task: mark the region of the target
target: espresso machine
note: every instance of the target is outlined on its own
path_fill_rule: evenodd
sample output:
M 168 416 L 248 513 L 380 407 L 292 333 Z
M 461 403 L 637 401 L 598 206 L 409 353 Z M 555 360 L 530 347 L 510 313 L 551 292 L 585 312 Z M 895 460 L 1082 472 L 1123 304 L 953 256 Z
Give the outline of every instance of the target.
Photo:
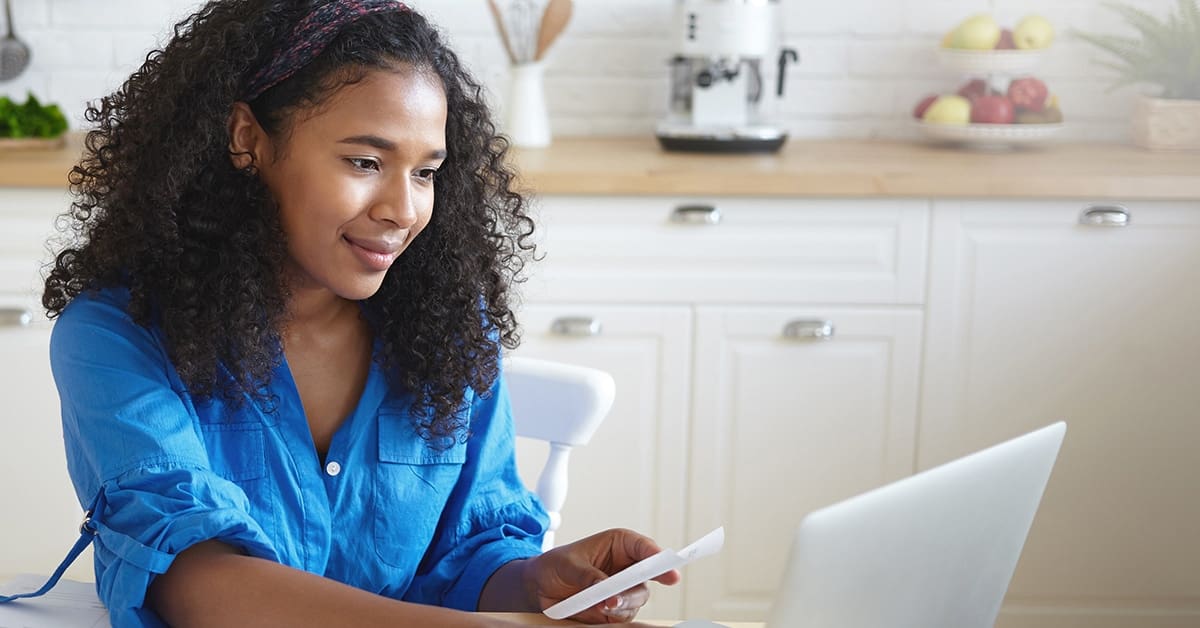
M 769 116 L 774 104 L 783 97 L 787 64 L 798 61 L 796 50 L 779 46 L 780 0 L 676 0 L 674 41 L 675 55 L 671 60 L 671 88 L 669 113 L 656 127 L 657 138 L 664 149 L 707 152 L 774 152 L 787 140 L 787 131 L 770 121 Z M 764 64 L 775 63 L 775 79 L 769 86 L 764 78 Z

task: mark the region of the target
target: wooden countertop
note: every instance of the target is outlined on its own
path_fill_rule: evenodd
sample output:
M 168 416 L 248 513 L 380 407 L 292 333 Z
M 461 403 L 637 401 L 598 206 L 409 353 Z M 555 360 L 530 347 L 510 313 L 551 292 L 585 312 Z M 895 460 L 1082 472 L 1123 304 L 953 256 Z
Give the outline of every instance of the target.
M 948 148 L 916 142 L 869 140 L 790 140 L 777 155 L 702 155 L 663 152 L 652 138 L 590 139 L 559 139 L 549 148 L 516 152 L 528 186 L 542 194 L 617 194 L 890 197 L 931 197 L 1142 199 L 1200 199 L 1200 153 L 1154 153 L 1119 144 L 1063 144 L 1033 149 L 997 152 Z
M 776 155 L 722 155 L 663 152 L 652 137 L 629 138 L 558 138 L 549 149 L 520 149 L 513 152 L 526 186 L 540 194 L 870 197 L 1050 198 L 1200 200 L 1200 153 L 1156 153 L 1125 145 L 1077 143 L 999 152 L 950 148 L 909 141 L 857 140 L 792 140 Z M 0 187 L 66 187 L 66 175 L 81 152 L 81 137 L 75 135 L 62 150 L 0 152 Z

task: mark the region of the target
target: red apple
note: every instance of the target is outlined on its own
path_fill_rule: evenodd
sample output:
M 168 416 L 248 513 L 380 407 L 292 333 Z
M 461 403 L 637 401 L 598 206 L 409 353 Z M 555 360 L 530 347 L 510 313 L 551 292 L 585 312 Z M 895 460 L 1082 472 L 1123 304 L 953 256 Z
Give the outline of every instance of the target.
M 965 84 L 958 90 L 957 94 L 972 101 L 982 96 L 987 95 L 990 91 L 987 81 L 982 79 L 973 79 Z
M 1046 86 L 1041 80 L 1031 77 L 1026 77 L 1014 80 L 1010 83 L 1007 93 L 1008 97 L 1016 107 L 1031 111 L 1040 111 L 1044 108 L 1048 95 L 1048 90 Z
M 1002 29 L 1001 36 L 994 49 L 1003 49 L 1007 50 L 1016 48 L 1012 30 L 1008 29 Z
M 1012 124 L 1015 119 L 1015 108 L 1012 102 L 1007 97 L 1000 95 L 985 95 L 972 101 L 971 114 L 971 123 L 998 124 Z
M 936 93 L 925 97 L 917 104 L 913 112 L 914 119 L 922 119 L 925 112 L 939 96 Z

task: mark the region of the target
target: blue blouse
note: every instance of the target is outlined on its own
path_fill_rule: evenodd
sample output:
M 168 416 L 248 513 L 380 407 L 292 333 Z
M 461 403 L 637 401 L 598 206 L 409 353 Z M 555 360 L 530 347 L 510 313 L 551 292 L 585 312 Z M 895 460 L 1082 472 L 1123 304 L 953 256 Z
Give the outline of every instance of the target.
M 216 539 L 252 554 L 396 599 L 474 611 L 485 581 L 504 563 L 538 554 L 548 519 L 538 499 L 525 489 L 515 469 L 510 403 L 502 376 L 485 397 L 466 392 L 463 407 L 469 407 L 470 439 L 441 452 L 428 446 L 412 427 L 405 398 L 391 391 L 379 366 L 373 362 L 361 400 L 334 436 L 324 463 L 318 457 L 288 365 L 284 362 L 275 371 L 268 390 L 277 397 L 276 412 L 265 412 L 249 399 L 237 408 L 219 399 L 192 399 L 168 358 L 161 330 L 137 326 L 125 311 L 129 292 L 113 289 L 81 295 L 65 309 L 54 328 L 50 350 L 54 377 L 60 394 L 68 467 L 79 501 L 86 507 L 96 503 L 95 567 L 98 591 L 115 626 L 163 626 L 159 617 L 142 606 L 151 578 L 166 571 L 177 553 L 203 540 Z

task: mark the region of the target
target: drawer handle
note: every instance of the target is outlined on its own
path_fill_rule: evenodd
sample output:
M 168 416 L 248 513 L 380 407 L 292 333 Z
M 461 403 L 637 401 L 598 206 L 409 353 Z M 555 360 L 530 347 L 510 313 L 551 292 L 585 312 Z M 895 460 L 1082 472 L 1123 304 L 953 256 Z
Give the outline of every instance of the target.
M 589 337 L 601 335 L 602 327 L 597 319 L 590 317 L 562 317 L 553 321 L 551 325 L 551 332 L 556 335 L 574 337 Z
M 29 309 L 21 308 L 0 308 L 0 327 L 27 327 L 33 322 L 33 316 Z
M 1085 209 L 1080 217 L 1080 224 L 1087 226 L 1112 227 L 1124 227 L 1128 225 L 1130 220 L 1130 213 L 1126 207 L 1119 205 L 1095 205 Z
M 720 210 L 716 206 L 710 205 L 682 205 L 673 210 L 670 216 L 670 221 L 678 224 L 701 225 L 716 225 L 720 224 L 722 217 Z
M 795 320 L 787 323 L 783 330 L 783 336 L 788 339 L 807 340 L 829 340 L 833 338 L 835 331 L 835 327 L 831 321 L 825 320 Z

